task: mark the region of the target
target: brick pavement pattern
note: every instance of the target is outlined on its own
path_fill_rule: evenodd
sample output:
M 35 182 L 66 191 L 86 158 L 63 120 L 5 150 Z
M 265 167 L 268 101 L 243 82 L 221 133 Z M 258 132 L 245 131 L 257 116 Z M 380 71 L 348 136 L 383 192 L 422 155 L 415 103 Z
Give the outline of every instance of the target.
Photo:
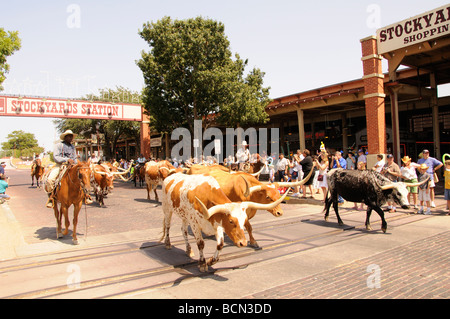
M 445 232 L 434 236 L 389 250 L 351 263 L 334 268 L 333 270 L 313 275 L 245 297 L 251 299 L 294 299 L 298 298 L 331 299 L 444 299 L 450 298 L 450 232 Z

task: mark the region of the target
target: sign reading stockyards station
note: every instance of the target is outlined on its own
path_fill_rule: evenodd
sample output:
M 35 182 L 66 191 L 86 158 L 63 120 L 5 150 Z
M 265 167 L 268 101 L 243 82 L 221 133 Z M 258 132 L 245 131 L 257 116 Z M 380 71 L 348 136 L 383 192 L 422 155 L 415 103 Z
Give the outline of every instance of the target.
M 141 105 L 137 104 L 110 103 L 108 102 L 92 102 L 80 100 L 45 99 L 39 98 L 1 96 L 0 96 L 0 116 L 50 117 L 69 118 L 94 119 L 124 120 L 127 121 L 142 121 L 142 114 Z
M 391 25 L 382 28 L 377 30 L 378 54 L 382 54 L 399 49 L 404 47 L 438 38 L 439 37 L 450 34 L 450 5 L 448 4 L 441 7 Z

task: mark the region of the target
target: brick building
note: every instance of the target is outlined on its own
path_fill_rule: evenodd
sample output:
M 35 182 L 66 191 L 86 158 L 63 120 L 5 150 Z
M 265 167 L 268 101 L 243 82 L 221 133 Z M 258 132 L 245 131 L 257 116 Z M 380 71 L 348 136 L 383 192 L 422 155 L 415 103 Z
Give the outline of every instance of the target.
M 393 153 L 397 163 L 403 155 L 408 155 L 415 159 L 424 148 L 430 149 L 430 155 L 439 158 L 445 153 L 450 153 L 450 97 L 438 97 L 438 86 L 450 83 L 450 4 L 441 7 L 380 29 L 373 35 L 360 40 L 362 53 L 362 78 L 277 98 L 266 107 L 270 118 L 269 126 L 280 128 L 280 144 L 284 153 L 290 153 L 298 148 L 318 149 L 322 140 L 328 148 L 346 151 L 364 148 L 369 152 L 368 166 L 375 162 L 377 154 Z M 383 58 L 388 61 L 388 71 L 383 73 L 382 66 Z

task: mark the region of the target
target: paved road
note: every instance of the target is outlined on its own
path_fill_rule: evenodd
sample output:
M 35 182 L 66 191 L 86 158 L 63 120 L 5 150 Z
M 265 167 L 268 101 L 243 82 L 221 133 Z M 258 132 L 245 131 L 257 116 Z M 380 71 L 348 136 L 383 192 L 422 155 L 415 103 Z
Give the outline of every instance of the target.
M 446 271 L 449 267 L 450 217 L 443 212 L 445 206 L 442 195 L 438 195 L 438 206 L 431 216 L 413 215 L 401 210 L 395 214 L 388 214 L 388 233 L 382 234 L 378 216 L 372 215 L 373 232 L 366 232 L 363 228 L 365 213 L 353 211 L 351 203 L 344 204 L 342 217 L 347 226 L 339 227 L 333 215 L 328 223 L 324 222 L 318 200 L 283 203 L 284 217 L 277 218 L 260 211 L 252 221 L 256 237 L 261 247 L 260 251 L 248 247 L 239 249 L 227 243 L 220 261 L 206 274 L 199 274 L 194 260 L 187 259 L 178 226 L 172 227 L 174 249 L 167 251 L 158 243 L 162 221 L 161 207 L 146 199 L 146 191 L 118 181 L 114 193 L 105 200 L 107 208 L 100 208 L 95 204 L 87 207 L 88 225 L 85 233 L 85 220 L 80 219 L 79 234 L 81 245 L 72 247 L 70 239 L 55 240 L 55 223 L 52 210 L 45 208 L 45 193 L 29 187 L 27 171 L 9 171 L 12 178 L 10 193 L 13 198 L 9 204 L 0 207 L 0 239 L 2 243 L 0 259 L 0 296 L 34 298 L 41 296 L 75 298 L 207 298 L 397 298 L 448 298 L 450 289 L 449 277 Z M 82 288 L 72 290 L 67 288 L 68 269 L 74 265 L 82 269 Z M 206 255 L 212 254 L 215 245 L 212 239 L 208 239 Z M 174 225 L 179 224 L 178 218 L 173 218 Z

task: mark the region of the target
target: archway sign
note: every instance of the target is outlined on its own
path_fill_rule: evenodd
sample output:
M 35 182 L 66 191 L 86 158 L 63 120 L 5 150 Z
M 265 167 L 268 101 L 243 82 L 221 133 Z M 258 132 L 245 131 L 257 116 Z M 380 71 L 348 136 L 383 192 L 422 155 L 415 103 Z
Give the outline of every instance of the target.
M 21 96 L 0 95 L 0 116 L 30 117 L 53 118 L 82 119 L 119 120 L 126 121 L 136 121 L 141 123 L 141 151 L 147 158 L 150 153 L 150 131 L 148 125 L 148 118 L 143 112 L 141 104 L 135 104 L 104 102 L 98 101 L 94 102 L 83 100 L 75 100 L 48 98 L 41 98 Z

